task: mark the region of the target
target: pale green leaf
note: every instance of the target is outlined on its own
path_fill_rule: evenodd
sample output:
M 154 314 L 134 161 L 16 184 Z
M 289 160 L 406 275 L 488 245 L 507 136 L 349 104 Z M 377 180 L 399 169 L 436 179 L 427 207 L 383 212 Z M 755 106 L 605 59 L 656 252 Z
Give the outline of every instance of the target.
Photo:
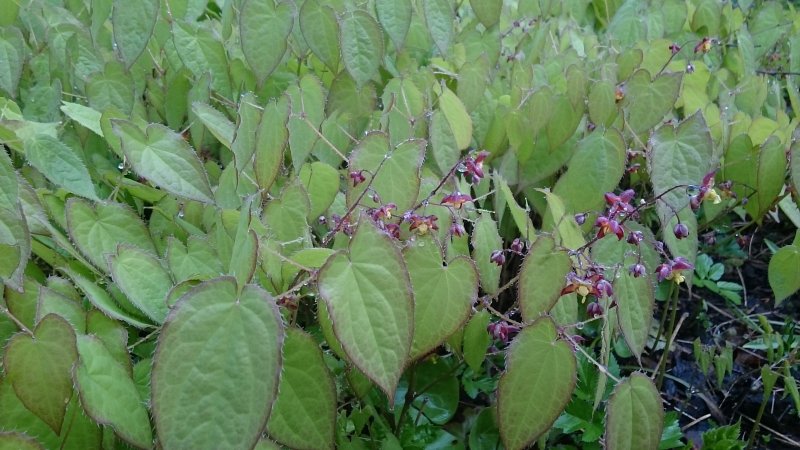
M 63 101 L 60 108 L 62 112 L 68 116 L 69 118 L 102 137 L 104 136 L 100 123 L 102 114 L 98 111 L 92 108 L 80 104 Z
M 488 347 L 491 342 L 491 338 L 486 327 L 490 324 L 491 316 L 486 309 L 476 312 L 465 326 L 463 338 L 463 349 L 464 359 L 468 366 L 476 373 L 480 373 L 483 364 L 485 360 Z
M 633 131 L 637 133 L 642 133 L 658 125 L 667 113 L 672 109 L 680 91 L 682 73 L 670 73 L 658 75 L 653 81 L 648 70 L 640 69 L 633 74 L 624 87 L 624 106 L 628 123 Z
M 127 323 L 132 326 L 141 329 L 150 328 L 154 327 L 145 318 L 136 316 L 131 314 L 117 304 L 106 291 L 95 282 L 73 271 L 63 268 L 61 270 L 69 276 L 80 290 L 84 292 L 88 301 L 95 307 L 110 317 Z
M 241 38 L 242 50 L 248 63 L 251 67 L 259 81 L 266 79 L 275 69 L 281 61 L 287 49 L 287 39 L 293 28 L 295 11 L 293 2 L 280 2 L 276 5 L 273 0 L 243 0 L 239 17 L 239 23 Z
M 224 448 L 233 450 L 253 448 L 260 436 L 277 393 L 284 331 L 275 300 L 259 287 L 249 285 L 237 296 L 235 279 L 227 277 L 205 282 L 184 295 L 171 312 L 159 337 L 152 369 L 152 397 L 153 413 L 160 444 L 166 450 L 190 448 L 196 450 Z
M 460 99 L 450 90 L 444 87 L 439 94 L 438 101 L 438 107 L 445 115 L 455 138 L 458 150 L 466 149 L 472 141 L 472 134 L 473 130 L 472 121 L 466 109 Z M 442 170 L 449 170 L 450 167 L 448 167 Z
M 300 171 L 299 177 L 308 194 L 311 206 L 307 217 L 309 222 L 312 223 L 325 213 L 333 202 L 339 190 L 340 182 L 340 176 L 337 170 L 327 164 L 318 161 L 310 164 L 304 164 Z
M 223 144 L 226 148 L 231 149 L 235 133 L 235 126 L 226 116 L 216 109 L 205 103 L 199 102 L 192 102 L 192 111 L 194 114 L 219 142 Z
M 458 257 L 444 264 L 441 250 L 433 236 L 422 236 L 416 242 L 405 248 L 404 255 L 415 297 L 414 318 L 414 336 L 410 355 L 412 359 L 423 356 L 440 345 L 451 335 L 463 326 L 470 314 L 472 305 L 477 298 L 478 278 L 474 263 L 466 257 Z
M 366 12 L 361 10 L 357 10 L 342 17 L 339 24 L 340 32 L 340 46 L 345 67 L 357 84 L 361 86 L 378 74 L 378 70 L 382 62 L 384 50 L 384 39 L 380 28 L 375 19 Z
M 57 139 L 50 136 L 40 134 L 25 142 L 25 151 L 28 162 L 52 182 L 74 194 L 94 200 L 98 199 L 90 174 L 84 163 L 74 150 Z
M 116 434 L 125 441 L 140 448 L 148 449 L 153 447 L 153 435 L 147 410 L 139 397 L 137 390 L 126 368 L 119 364 L 100 340 L 93 336 L 77 336 L 79 360 L 74 370 L 73 376 L 81 399 L 81 403 L 89 416 L 98 423 L 112 426 Z
M 634 373 L 629 378 L 618 384 L 608 402 L 605 432 L 606 447 L 610 450 L 658 450 L 661 439 L 664 412 L 660 394 L 651 380 L 646 376 L 640 373 Z
M 770 259 L 768 271 L 768 281 L 774 293 L 776 302 L 776 306 L 800 289 L 800 277 L 797 276 L 800 271 L 800 248 L 795 245 L 789 245 L 779 249 Z
M 139 217 L 127 205 L 111 202 L 101 202 L 94 205 L 82 199 L 73 197 L 66 201 L 65 212 L 70 238 L 75 245 L 94 265 L 102 270 L 107 271 L 107 264 L 106 255 L 116 253 L 118 244 L 123 243 L 133 245 L 145 250 L 155 253 L 155 247 L 146 227 Z
M 308 0 L 303 3 L 299 14 L 299 23 L 302 34 L 311 51 L 334 73 L 338 72 L 339 62 L 338 24 L 335 11 L 331 8 L 318 0 Z
M 280 171 L 284 156 L 284 152 L 289 138 L 289 131 L 287 131 L 287 123 L 289 119 L 289 103 L 287 97 L 283 96 L 265 105 L 257 134 L 254 159 L 254 171 L 259 188 L 268 191 Z
M 169 274 L 154 255 L 125 244 L 119 244 L 116 255 L 108 255 L 108 262 L 111 274 L 115 282 L 131 302 L 141 311 L 157 323 L 162 324 L 168 312 L 166 297 L 173 284 Z
M 491 256 L 494 251 L 503 250 L 503 242 L 498 232 L 497 224 L 487 212 L 483 212 L 475 223 L 472 235 L 473 258 L 476 264 L 480 278 L 481 286 L 486 293 L 493 294 L 499 290 L 501 267 L 491 261 Z
M 136 172 L 164 189 L 176 195 L 203 202 L 212 203 L 213 197 L 206 173 L 198 156 L 184 139 L 177 133 L 160 124 L 150 124 L 144 131 L 132 122 L 121 120 L 113 120 L 114 131 L 121 139 L 122 147 L 128 161 Z
M 503 0 L 470 0 L 470 4 L 475 14 L 479 20 L 487 29 L 490 28 L 499 22 L 503 4 Z
M 160 0 L 144 0 L 138 1 L 114 0 L 112 12 L 112 26 L 115 48 L 127 68 L 130 69 L 146 48 L 154 29 L 159 12 Z
M 392 41 L 396 49 L 401 49 L 404 45 L 411 21 L 413 11 L 411 0 L 376 0 L 375 5 L 378 20 Z
M 452 2 L 449 0 L 424 0 L 422 3 L 422 10 L 429 33 L 433 40 L 441 55 L 447 56 L 454 38 L 456 18 Z

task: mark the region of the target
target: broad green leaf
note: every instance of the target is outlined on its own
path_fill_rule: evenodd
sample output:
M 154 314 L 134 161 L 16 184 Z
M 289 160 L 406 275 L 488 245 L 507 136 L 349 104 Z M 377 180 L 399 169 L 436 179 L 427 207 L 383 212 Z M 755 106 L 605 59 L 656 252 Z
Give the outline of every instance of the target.
M 575 132 L 583 115 L 583 110 L 576 107 L 567 95 L 556 95 L 551 100 L 547 107 L 551 109 L 550 117 L 546 120 L 546 129 L 547 143 L 548 147 L 551 152 L 556 150 L 566 143 Z
M 307 218 L 310 223 L 322 216 L 333 202 L 339 190 L 340 182 L 340 176 L 337 170 L 327 164 L 318 161 L 310 164 L 304 164 L 300 171 L 299 177 L 308 195 L 311 207 Z
M 604 132 L 598 130 L 590 134 L 584 139 L 580 141 L 576 150 L 570 161 L 566 172 L 561 176 L 553 189 L 553 193 L 563 199 L 567 213 L 580 213 L 601 209 L 604 203 L 603 197 L 604 193 L 613 191 L 624 174 L 626 162 L 626 148 L 621 134 L 612 128 Z
M 22 289 L 24 273 L 31 253 L 31 234 L 27 220 L 33 222 L 33 218 L 24 211 L 21 204 L 17 188 L 17 176 L 5 152 L 0 155 L 0 190 L 4 193 L 0 194 L 0 281 L 7 283 L 9 287 L 18 291 Z
M 303 77 L 298 84 L 290 86 L 287 92 L 291 113 L 288 122 L 289 139 L 288 143 L 291 155 L 293 167 L 300 168 L 312 150 L 318 138 L 318 129 L 323 121 L 325 113 L 325 96 L 320 80 L 310 74 Z M 279 101 L 277 112 L 283 111 L 283 107 Z M 281 138 L 282 134 L 276 134 L 276 141 Z
M 428 31 L 439 51 L 440 55 L 444 56 L 448 55 L 455 33 L 454 27 L 456 22 L 456 17 L 452 2 L 449 0 L 426 0 L 422 2 L 422 10 Z
M 503 250 L 503 242 L 498 232 L 498 228 L 496 223 L 487 212 L 483 212 L 475 223 L 472 235 L 473 259 L 475 262 L 480 278 L 481 286 L 486 293 L 493 294 L 499 290 L 499 286 L 501 271 L 501 267 L 491 261 L 491 257 L 492 253 L 498 250 Z
M 0 379 L 0 421 L 3 425 L 3 431 L 8 432 L 17 431 L 35 439 L 42 444 L 43 448 L 58 448 L 60 444 L 60 439 L 45 423 L 23 405 L 15 393 L 11 384 L 7 377 Z M 16 446 L 8 450 L 17 450 Z
M 413 367 L 415 386 L 426 387 L 423 391 L 417 393 L 409 406 L 408 412 L 411 417 L 418 417 L 418 425 L 429 424 L 444 425 L 452 419 L 459 405 L 459 379 L 455 376 L 456 362 L 454 357 L 430 359 L 421 362 Z M 402 407 L 408 387 L 407 383 L 401 383 L 395 397 L 395 411 L 399 413 Z M 453 440 L 446 440 L 447 444 L 451 444 Z
M 86 315 L 86 325 L 85 332 L 99 339 L 117 362 L 130 373 L 132 369 L 130 356 L 128 352 L 128 331 L 122 323 L 107 316 L 99 310 L 92 309 Z
M 75 341 L 75 332 L 68 321 L 52 313 L 41 320 L 34 331 L 33 337 L 23 333 L 16 334 L 6 345 L 4 364 L 7 377 L 20 401 L 58 434 L 60 434 L 67 406 L 73 390 L 70 372 L 78 356 Z
M 89 416 L 98 423 L 112 426 L 116 434 L 125 441 L 140 448 L 148 449 L 153 447 L 153 435 L 147 410 L 139 397 L 135 386 L 126 368 L 119 364 L 100 340 L 93 336 L 78 336 L 77 343 L 79 358 L 73 372 L 73 377 L 81 399 L 81 403 Z
M 403 250 L 415 298 L 414 317 L 414 334 L 410 357 L 415 359 L 425 355 L 440 345 L 451 335 L 463 326 L 470 314 L 472 305 L 477 298 L 478 276 L 473 262 L 465 257 L 458 257 L 443 265 L 441 250 L 433 236 L 423 236 Z
M 69 269 L 61 268 L 60 270 L 69 276 L 80 290 L 84 292 L 88 301 L 95 307 L 110 317 L 124 322 L 136 328 L 142 329 L 154 327 L 144 318 L 135 316 L 131 314 L 117 304 L 106 291 L 95 282 Z
M 155 253 L 155 248 L 147 229 L 143 222 L 130 208 L 123 204 L 111 202 L 101 202 L 94 205 L 82 199 L 73 197 L 67 200 L 65 210 L 69 236 L 78 249 L 97 267 L 104 271 L 108 269 L 106 256 L 116 252 L 118 244 L 129 244 L 151 252 Z
M 503 0 L 470 0 L 470 4 L 475 14 L 486 29 L 490 28 L 499 22 L 503 4 Z
M 224 448 L 233 450 L 253 448 L 260 436 L 277 393 L 284 333 L 281 319 L 274 300 L 259 287 L 249 285 L 237 296 L 235 279 L 226 277 L 205 282 L 184 295 L 171 312 L 160 334 L 154 358 L 151 382 L 153 413 L 160 444 L 165 450 L 189 448 L 198 450 Z
M 130 69 L 145 49 L 153 32 L 159 12 L 160 0 L 144 0 L 138 1 L 114 0 L 112 12 L 112 28 L 115 48 L 125 65 L 126 69 Z
M 198 78 L 210 73 L 211 88 L 226 97 L 230 96 L 230 86 L 229 63 L 225 49 L 221 40 L 210 30 L 199 24 L 174 20 L 172 24 L 172 34 L 175 47 L 180 58 L 188 69 Z
M 325 301 L 317 301 L 317 315 L 320 326 L 321 332 L 329 348 L 339 359 L 346 360 L 348 359 L 347 355 L 341 345 L 333 330 L 333 324 L 329 314 Z M 361 373 L 356 368 L 355 371 Z
M 312 52 L 334 73 L 338 72 L 339 62 L 338 24 L 335 11 L 331 8 L 318 0 L 307 0 L 300 9 L 299 18 L 300 29 L 305 40 Z
M 228 149 L 232 149 L 232 144 L 235 134 L 235 125 L 222 113 L 216 109 L 205 103 L 199 102 L 192 102 L 192 112 L 214 136 L 221 143 Z
M 75 103 L 63 101 L 60 108 L 63 113 L 69 117 L 69 118 L 102 137 L 104 136 L 100 123 L 102 114 L 98 111 L 90 107 Z
M 264 108 L 260 125 L 257 134 L 254 161 L 254 171 L 259 188 L 268 191 L 280 171 L 284 156 L 284 152 L 289 138 L 289 131 L 287 131 L 287 123 L 289 119 L 289 105 L 287 97 L 282 96 L 277 99 L 268 103 Z
M 522 329 L 509 346 L 506 365 L 506 372 L 501 376 L 498 387 L 498 419 L 502 440 L 508 450 L 515 450 L 525 448 L 548 430 L 570 400 L 576 383 L 576 360 L 571 347 L 567 342 L 558 339 L 555 323 L 549 318 L 543 317 Z
M 640 373 L 634 373 L 627 379 L 617 385 L 608 402 L 605 432 L 606 447 L 611 450 L 657 450 L 661 439 L 664 413 L 660 394 L 651 380 L 646 376 Z
M 481 373 L 481 368 L 485 360 L 487 350 L 491 342 L 491 338 L 486 327 L 490 324 L 491 316 L 487 310 L 483 309 L 474 314 L 465 327 L 463 338 L 463 349 L 464 359 L 468 366 L 476 373 Z
M 624 107 L 626 111 L 627 122 L 635 133 L 640 134 L 658 125 L 667 113 L 672 109 L 680 91 L 682 73 L 670 73 L 658 75 L 653 81 L 648 70 L 640 69 L 633 74 L 624 87 L 625 93 Z
M 214 249 L 205 238 L 197 236 L 190 236 L 185 246 L 178 238 L 170 237 L 167 244 L 166 258 L 171 272 L 177 283 L 192 279 L 205 280 L 217 277 L 223 271 L 221 262 Z
M 444 87 L 438 97 L 438 107 L 445 115 L 455 138 L 458 149 L 462 150 L 467 148 L 471 142 L 473 129 L 472 124 L 472 120 L 469 115 L 460 99 L 450 90 Z
M 545 195 L 548 206 L 546 220 L 552 220 L 552 225 L 548 228 L 552 228 L 556 233 L 556 244 L 574 251 L 585 244 L 585 240 L 582 231 L 575 221 L 573 214 L 567 212 L 562 199 L 557 195 L 545 190 L 540 190 Z
M 36 440 L 26 434 L 19 432 L 8 432 L 4 431 L 0 433 L 0 450 L 44 450 L 44 447 Z
M 21 3 L 12 2 L 4 6 L 6 7 L 0 13 L 0 26 L 8 26 L 13 24 L 16 20 L 19 14 Z
M 394 392 L 408 359 L 413 333 L 413 298 L 407 270 L 399 250 L 389 236 L 379 229 L 364 215 L 351 241 L 347 252 L 341 251 L 333 255 L 319 272 L 318 281 L 319 291 L 326 304 L 332 320 L 335 334 L 351 361 L 386 393 L 388 398 L 394 398 Z
M 796 192 L 800 192 L 800 144 L 796 141 L 792 143 L 790 150 L 790 180 L 792 183 Z M 797 202 L 800 204 L 800 201 Z
M 777 306 L 784 300 L 800 289 L 800 277 L 796 274 L 800 273 L 800 248 L 796 245 L 788 245 L 779 249 L 770 259 L 768 271 L 768 281 L 774 293 L 776 306 Z
M 351 154 L 349 171 L 362 171 L 367 180 L 355 187 L 350 187 L 347 197 L 348 204 L 354 204 L 368 186 L 378 195 L 382 204 L 395 203 L 398 212 L 403 212 L 412 207 L 418 196 L 420 185 L 420 171 L 424 156 L 424 141 L 416 139 L 407 140 L 391 150 L 387 134 L 380 132 L 371 132 L 361 140 Z M 372 207 L 380 206 L 371 200 L 369 195 L 364 195 L 361 200 L 361 204 Z
M 94 200 L 98 199 L 92 179 L 84 163 L 74 150 L 56 138 L 47 135 L 39 134 L 25 142 L 25 150 L 27 161 L 53 183 L 74 194 Z
M 325 364 L 321 350 L 311 336 L 296 328 L 288 328 L 283 348 L 282 373 L 278 389 L 279 393 L 272 410 L 267 427 L 269 435 L 277 441 L 292 448 L 323 449 L 334 449 L 334 426 L 336 419 L 336 389 L 334 381 Z
M 396 49 L 400 50 L 404 46 L 406 38 L 411 22 L 413 9 L 411 0 L 376 0 L 375 5 L 378 20 L 392 41 Z
M 166 302 L 166 297 L 173 284 L 169 274 L 162 266 L 158 259 L 151 254 L 129 245 L 120 244 L 116 254 L 108 255 L 108 264 L 114 281 L 133 304 L 141 311 L 157 323 L 163 323 L 169 311 Z
M 618 276 L 613 283 L 613 287 L 617 304 L 617 316 L 625 341 L 633 355 L 639 358 L 645 348 L 649 337 L 655 304 L 653 281 L 650 275 L 635 277 L 631 274 L 627 265 L 620 268 Z
M 184 139 L 180 135 L 160 124 L 151 124 L 143 131 L 131 121 L 113 120 L 114 132 L 120 137 L 126 158 L 136 172 L 162 188 L 173 194 L 202 202 L 213 203 L 213 197 L 207 175 L 198 156 Z
M 557 302 L 566 283 L 566 276 L 572 268 L 572 261 L 567 253 L 563 250 L 556 248 L 554 240 L 546 236 L 540 236 L 532 246 L 525 258 L 519 273 L 518 295 L 521 313 L 525 322 L 531 322 L 537 319 L 541 314 L 549 311 Z
M 673 236 L 671 226 L 675 225 L 674 218 L 676 213 L 686 209 L 685 216 L 689 224 L 694 216 L 689 207 L 689 198 L 686 189 L 678 186 L 700 185 L 704 176 L 710 169 L 709 165 L 713 154 L 713 145 L 710 134 L 702 115 L 698 112 L 685 120 L 677 127 L 666 125 L 658 129 L 651 139 L 652 149 L 647 159 L 649 172 L 655 196 L 662 198 L 657 204 L 657 210 L 665 236 Z M 674 240 L 666 239 L 667 244 L 674 256 L 682 256 L 692 263 L 696 257 L 697 233 L 693 232 L 679 243 Z
M 753 145 L 747 135 L 740 135 L 734 138 L 727 150 L 725 155 L 724 176 L 734 182 L 734 192 L 741 198 L 747 198 L 748 202 L 744 207 L 754 220 L 760 221 L 770 208 L 778 197 L 784 184 L 784 175 L 786 167 L 786 159 L 784 146 L 778 137 L 773 135 L 761 145 Z
M 339 24 L 340 32 L 340 46 L 345 67 L 357 84 L 361 86 L 378 74 L 378 70 L 382 62 L 384 51 L 384 39 L 378 23 L 366 12 L 362 10 L 357 10 L 342 17 Z
M 272 0 L 243 0 L 239 17 L 239 23 L 241 38 L 242 50 L 246 59 L 260 82 L 267 78 L 275 69 L 281 61 L 287 48 L 287 39 L 291 32 L 294 22 L 295 11 L 293 2 L 281 2 L 277 4 Z
M 255 271 L 258 259 L 258 238 L 255 231 L 251 227 L 251 206 L 252 198 L 248 198 L 239 213 L 239 220 L 232 248 L 230 261 L 228 265 L 228 273 L 236 278 L 237 284 L 240 289 L 250 281 Z

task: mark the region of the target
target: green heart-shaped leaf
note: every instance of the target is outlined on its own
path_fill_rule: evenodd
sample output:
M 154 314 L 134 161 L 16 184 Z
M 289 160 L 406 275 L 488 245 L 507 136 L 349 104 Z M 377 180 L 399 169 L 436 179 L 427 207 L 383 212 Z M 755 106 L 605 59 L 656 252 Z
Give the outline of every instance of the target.
M 421 357 L 440 345 L 463 325 L 469 317 L 472 304 L 477 298 L 478 276 L 473 262 L 465 257 L 458 257 L 443 266 L 442 253 L 436 241 L 429 235 L 421 237 L 404 250 L 404 255 L 415 297 L 414 318 L 414 334 L 410 357 L 414 359 Z
M 295 11 L 293 2 L 280 2 L 257 0 L 244 0 L 242 4 L 239 19 L 242 49 L 248 63 L 253 69 L 259 81 L 266 79 L 282 60 L 287 48 L 287 39 L 293 28 Z
M 278 390 L 279 393 L 272 410 L 267 428 L 270 436 L 279 442 L 292 448 L 325 449 L 334 449 L 334 426 L 336 418 L 336 387 L 324 361 L 322 353 L 317 343 L 306 333 L 296 328 L 289 328 L 287 332 L 283 348 L 282 373 Z
M 186 141 L 179 134 L 160 124 L 151 124 L 143 131 L 132 122 L 121 120 L 113 120 L 113 129 L 122 142 L 122 147 L 127 159 L 137 173 L 173 194 L 202 202 L 213 203 L 213 197 L 206 172 L 199 158 Z
M 167 294 L 173 285 L 170 275 L 163 267 L 157 258 L 151 254 L 131 246 L 121 244 L 115 255 L 109 255 L 108 262 L 113 279 L 120 289 L 137 308 L 157 323 L 163 323 L 168 311 L 166 300 Z
M 127 69 L 130 69 L 145 49 L 153 32 L 159 12 L 160 0 L 145 0 L 132 2 L 124 0 L 115 0 L 113 4 L 112 17 L 112 25 L 115 47 Z
M 25 142 L 25 152 L 28 162 L 52 182 L 72 193 L 94 200 L 98 199 L 92 179 L 85 164 L 73 149 L 54 137 L 43 134 L 39 134 Z
M 411 21 L 413 10 L 411 0 L 376 0 L 375 5 L 378 20 L 394 44 L 396 49 L 401 49 L 404 45 Z
M 8 342 L 3 362 L 8 378 L 21 402 L 58 434 L 60 434 L 65 413 L 73 389 L 70 371 L 78 356 L 75 342 L 76 336 L 72 326 L 62 317 L 52 314 L 43 318 L 36 327 L 33 337 L 22 333 L 17 334 Z
M 338 26 L 335 10 L 317 0 L 309 0 L 304 2 L 299 14 L 299 23 L 302 34 L 311 51 L 334 73 L 338 72 L 339 61 Z
M 495 251 L 503 249 L 503 243 L 498 231 L 496 223 L 487 212 L 483 212 L 476 222 L 474 228 L 472 236 L 473 257 L 480 277 L 481 286 L 486 293 L 493 294 L 498 291 L 501 271 L 501 267 L 495 264 L 491 259 L 491 255 Z
M 651 74 L 646 70 L 640 69 L 633 74 L 625 86 L 625 106 L 628 123 L 633 131 L 637 133 L 642 133 L 656 126 L 673 107 L 680 91 L 682 73 L 669 73 L 660 75 L 651 81 Z
M 144 250 L 155 253 L 155 248 L 147 229 L 139 217 L 127 206 L 119 203 L 103 202 L 93 205 L 89 202 L 79 198 L 73 197 L 67 200 L 65 211 L 70 238 L 81 252 L 97 267 L 105 271 L 108 269 L 106 256 L 116 252 L 118 244 L 122 243 L 136 246 Z
M 341 17 L 339 25 L 340 32 L 339 36 L 341 49 L 345 67 L 357 84 L 361 86 L 378 74 L 384 52 L 384 39 L 380 27 L 373 17 L 363 10 L 356 10 Z
M 515 337 L 508 350 L 506 372 L 501 376 L 498 387 L 498 415 L 501 435 L 506 448 L 512 450 L 523 449 L 548 430 L 570 400 L 576 381 L 576 360 L 572 349 L 568 343 L 558 339 L 555 323 L 550 318 L 542 317 L 526 327 Z
M 319 271 L 318 281 L 319 291 L 326 304 L 332 320 L 335 334 L 351 361 L 386 393 L 388 398 L 394 398 L 394 391 L 408 359 L 413 333 L 413 300 L 408 273 L 400 252 L 390 238 L 366 217 L 363 217 L 350 243 L 349 252 L 336 252 Z
M 73 376 L 81 399 L 81 403 L 89 416 L 93 418 L 97 423 L 111 425 L 118 436 L 127 442 L 141 448 L 148 449 L 153 447 L 153 437 L 147 410 L 139 397 L 138 392 L 127 369 L 117 362 L 101 340 L 91 335 L 78 336 L 79 362 L 75 367 Z
M 629 378 L 617 385 L 608 402 L 605 435 L 606 448 L 610 450 L 657 450 L 661 441 L 664 411 L 660 395 L 650 378 L 640 373 L 634 373 Z
M 162 328 L 153 362 L 152 379 L 152 397 L 153 413 L 160 444 L 165 450 L 180 449 L 251 449 L 260 437 L 277 391 L 284 331 L 279 312 L 273 299 L 260 287 L 246 285 L 238 297 L 235 278 L 225 277 L 203 282 L 181 297 Z

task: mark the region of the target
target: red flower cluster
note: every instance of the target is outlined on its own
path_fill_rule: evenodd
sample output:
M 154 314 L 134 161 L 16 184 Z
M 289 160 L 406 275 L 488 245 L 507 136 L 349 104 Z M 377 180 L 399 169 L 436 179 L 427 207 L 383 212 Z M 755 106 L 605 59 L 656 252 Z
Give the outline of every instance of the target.
M 470 155 L 465 158 L 464 163 L 465 172 L 471 176 L 471 182 L 475 184 L 479 183 L 481 179 L 485 176 L 483 169 L 483 163 L 485 159 L 490 153 L 486 151 L 482 151 L 477 153 L 474 157 Z

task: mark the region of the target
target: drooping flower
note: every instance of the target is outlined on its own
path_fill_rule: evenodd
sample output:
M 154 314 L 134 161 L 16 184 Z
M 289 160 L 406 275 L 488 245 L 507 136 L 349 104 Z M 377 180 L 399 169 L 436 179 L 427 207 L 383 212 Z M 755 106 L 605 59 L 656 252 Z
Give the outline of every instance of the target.
M 597 238 L 601 238 L 610 233 L 615 234 L 620 240 L 624 235 L 624 230 L 615 219 L 610 219 L 605 216 L 599 216 L 595 223 L 595 226 L 598 227 Z
M 449 230 L 452 235 L 458 237 L 460 237 L 466 234 L 466 230 L 462 224 L 457 222 L 453 222 Z
M 687 226 L 683 223 L 680 223 L 680 222 L 675 225 L 673 229 L 673 233 L 677 239 L 683 239 L 689 236 L 689 230 Z
M 446 196 L 442 199 L 441 203 L 445 205 L 452 205 L 456 209 L 461 209 L 464 203 L 472 202 L 473 200 L 468 194 L 464 194 L 460 192 L 456 191 Z
M 656 269 L 656 274 L 657 272 L 659 282 L 665 280 L 673 280 L 677 285 L 685 281 L 685 276 L 681 273 L 687 270 L 693 270 L 694 266 L 682 257 L 676 257 L 675 259 L 661 264 Z
M 587 315 L 589 318 L 593 318 L 604 315 L 603 314 L 603 307 L 597 302 L 592 302 L 587 305 Z
M 505 254 L 503 250 L 494 250 L 490 256 L 490 261 L 494 263 L 499 266 L 501 266 L 506 262 L 506 258 Z
M 415 214 L 410 216 L 409 220 L 410 222 L 409 230 L 414 231 L 421 235 L 425 235 L 428 231 L 433 230 L 439 230 L 437 223 L 438 217 L 434 215 L 424 216 L 420 216 Z
M 367 179 L 366 178 L 363 172 L 363 170 L 358 170 L 360 171 L 352 171 L 349 173 L 349 177 L 352 181 L 354 187 L 363 182 Z

